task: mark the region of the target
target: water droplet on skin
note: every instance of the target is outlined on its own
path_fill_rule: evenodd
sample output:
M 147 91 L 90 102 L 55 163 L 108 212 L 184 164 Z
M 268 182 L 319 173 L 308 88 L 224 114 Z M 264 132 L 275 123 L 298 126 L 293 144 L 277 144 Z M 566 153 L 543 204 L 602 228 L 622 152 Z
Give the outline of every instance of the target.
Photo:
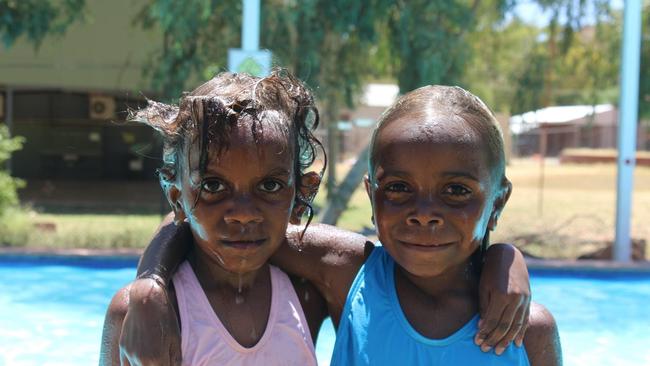
M 238 277 L 238 286 L 237 293 L 235 296 L 235 303 L 238 305 L 243 303 L 244 302 L 244 298 L 242 294 L 242 278 L 241 273 Z

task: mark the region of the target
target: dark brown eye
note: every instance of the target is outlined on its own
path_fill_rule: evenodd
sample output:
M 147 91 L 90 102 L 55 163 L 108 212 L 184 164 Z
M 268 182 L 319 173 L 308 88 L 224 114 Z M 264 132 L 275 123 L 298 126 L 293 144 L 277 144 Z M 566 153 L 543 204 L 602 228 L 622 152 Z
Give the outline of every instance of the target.
M 453 197 L 454 198 L 461 198 L 468 197 L 472 192 L 472 191 L 462 185 L 457 184 L 453 184 L 446 187 L 444 192 L 445 194 Z
M 224 191 L 226 187 L 225 187 L 223 183 L 217 179 L 206 179 L 201 183 L 201 187 L 202 191 L 209 193 L 214 194 Z
M 276 180 L 270 179 L 262 182 L 258 187 L 261 190 L 268 193 L 273 193 L 277 192 L 283 188 L 283 184 Z
M 411 192 L 410 188 L 405 183 L 399 182 L 394 182 L 396 183 L 391 183 L 387 185 L 386 185 L 385 189 L 387 192 L 396 193 L 406 193 Z

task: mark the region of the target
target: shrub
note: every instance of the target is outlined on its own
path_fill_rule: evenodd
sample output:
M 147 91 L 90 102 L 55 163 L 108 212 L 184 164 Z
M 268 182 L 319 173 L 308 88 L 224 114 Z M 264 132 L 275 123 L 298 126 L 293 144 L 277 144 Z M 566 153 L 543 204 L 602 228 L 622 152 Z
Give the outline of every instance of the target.
M 10 138 L 9 131 L 6 125 L 0 125 L 0 217 L 10 208 L 18 204 L 17 188 L 18 189 L 24 186 L 24 182 L 19 179 L 11 177 L 6 170 L 6 161 L 11 157 L 11 153 L 21 148 L 25 138 L 19 137 Z

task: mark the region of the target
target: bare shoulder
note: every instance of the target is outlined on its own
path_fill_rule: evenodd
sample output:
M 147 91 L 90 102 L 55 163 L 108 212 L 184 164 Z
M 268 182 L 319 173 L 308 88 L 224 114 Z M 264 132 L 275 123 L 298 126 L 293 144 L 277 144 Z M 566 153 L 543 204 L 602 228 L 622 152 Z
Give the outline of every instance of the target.
M 524 343 L 531 366 L 547 366 L 562 365 L 562 355 L 559 335 L 557 325 L 553 316 L 543 305 L 532 302 L 530 308 L 529 325 L 524 338 Z
M 130 284 L 116 291 L 110 303 L 106 313 L 103 329 L 100 356 L 100 365 L 120 365 L 119 348 L 119 340 L 121 335 L 122 325 L 128 310 Z
M 129 293 L 131 284 L 127 284 L 116 292 L 110 302 L 107 312 L 107 317 L 116 318 L 123 318 L 126 314 L 128 309 L 129 299 Z

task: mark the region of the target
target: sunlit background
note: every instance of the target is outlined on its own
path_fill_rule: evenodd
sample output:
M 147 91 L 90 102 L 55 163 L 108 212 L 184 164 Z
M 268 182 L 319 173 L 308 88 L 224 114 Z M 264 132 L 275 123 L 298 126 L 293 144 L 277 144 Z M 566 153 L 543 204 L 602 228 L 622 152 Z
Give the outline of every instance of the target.
M 378 116 L 398 95 L 427 84 L 461 85 L 481 97 L 494 111 L 502 127 L 508 155 L 507 174 L 515 188 L 492 240 L 514 243 L 531 258 L 566 261 L 553 266 L 593 267 L 594 263 L 580 259 L 611 259 L 616 234 L 618 133 L 621 125 L 621 81 L 624 14 L 624 1 L 582 0 L 496 0 L 332 1 L 260 0 L 259 17 L 243 17 L 243 1 L 187 0 L 183 1 L 149 0 L 0 0 L 0 251 L 0 270 L 21 274 L 11 278 L 29 278 L 29 272 L 52 263 L 19 253 L 75 254 L 96 255 L 139 255 L 168 209 L 153 172 L 161 163 L 161 142 L 148 127 L 125 121 L 128 110 L 145 105 L 146 98 L 171 102 L 222 70 L 261 73 L 275 66 L 287 68 L 312 87 L 318 101 L 321 119 L 318 135 L 326 146 L 330 164 L 315 204 L 317 219 L 374 237 L 369 202 L 360 184 L 365 170 L 366 147 Z M 626 146 L 636 153 L 628 215 L 632 263 L 622 266 L 637 273 L 631 283 L 626 296 L 646 286 L 649 259 L 650 223 L 650 0 L 641 3 L 640 68 L 633 126 L 635 140 Z M 2 347 L 21 347 L 39 331 L 12 331 L 21 324 L 0 322 L 0 365 L 70 364 L 70 359 L 51 356 L 48 361 L 8 356 Z M 101 311 L 86 320 L 91 326 L 78 339 L 88 339 L 88 355 L 98 353 L 102 318 Z M 104 278 L 103 290 L 94 297 L 98 304 L 108 304 L 110 294 L 132 276 L 131 270 Z M 14 294 L 29 283 L 0 289 L 2 312 L 23 301 L 41 309 L 48 306 Z M 650 364 L 648 346 L 638 348 L 638 356 L 620 364 Z M 596 364 L 592 356 L 584 353 L 570 355 L 571 364 Z M 77 278 L 54 275 L 49 279 L 71 287 L 81 286 Z M 616 332 L 594 347 L 611 347 Z M 614 364 L 618 356 L 604 354 L 602 364 Z M 116 268 L 132 268 L 134 256 Z M 64 260 L 55 264 L 75 268 L 75 264 Z M 649 325 L 647 317 L 629 321 Z M 86 355 L 79 364 L 96 363 Z M 594 295 L 593 302 L 611 300 Z M 66 338 L 66 330 L 52 336 Z

